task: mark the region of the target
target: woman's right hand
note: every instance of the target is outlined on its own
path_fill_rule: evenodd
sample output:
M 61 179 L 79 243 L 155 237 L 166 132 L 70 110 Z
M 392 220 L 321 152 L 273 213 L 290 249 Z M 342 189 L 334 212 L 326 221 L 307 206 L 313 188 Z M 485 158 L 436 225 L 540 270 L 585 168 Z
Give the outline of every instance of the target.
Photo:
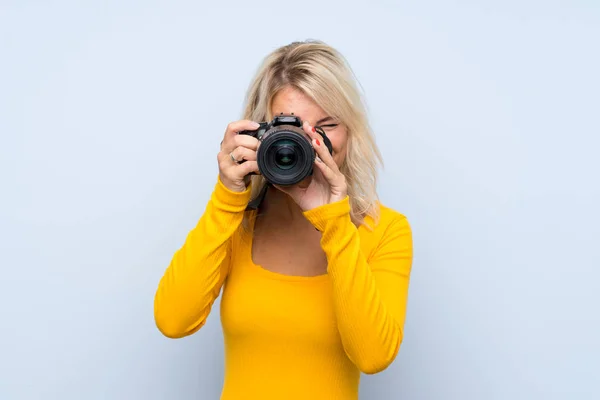
M 238 132 L 245 130 L 254 130 L 258 128 L 259 124 L 255 122 L 247 120 L 233 122 L 228 125 L 221 145 L 221 149 L 217 156 L 219 167 L 220 178 L 223 184 L 229 189 L 233 191 L 242 192 L 247 189 L 248 179 L 249 173 L 258 173 L 258 165 L 256 159 L 256 152 L 259 143 L 258 139 L 249 135 L 239 135 Z

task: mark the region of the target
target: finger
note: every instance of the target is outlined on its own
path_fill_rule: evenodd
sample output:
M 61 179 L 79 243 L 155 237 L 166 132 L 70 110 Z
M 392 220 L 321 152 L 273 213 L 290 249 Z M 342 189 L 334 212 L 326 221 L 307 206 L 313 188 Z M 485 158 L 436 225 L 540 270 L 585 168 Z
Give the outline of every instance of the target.
M 259 140 L 253 136 L 245 135 L 241 134 L 243 135 L 236 135 L 232 140 L 233 147 L 244 147 L 248 148 L 252 150 L 257 150 L 259 144 Z
M 246 147 L 240 146 L 236 147 L 231 153 L 231 154 L 237 163 L 241 162 L 242 160 L 251 161 L 256 161 L 257 158 L 256 151 L 253 150 Z
M 330 185 L 335 185 L 337 180 L 338 174 L 337 172 L 333 170 L 322 161 L 319 156 L 317 156 L 314 164 L 323 175 L 327 181 Z
M 303 128 L 307 134 L 311 137 L 313 146 L 317 152 L 317 155 L 331 168 L 335 171 L 338 169 L 328 148 L 324 144 L 322 135 L 316 131 L 315 127 L 312 126 L 305 121 Z M 320 147 L 323 152 L 319 153 L 319 147 Z
M 258 139 L 252 136 L 248 135 L 244 135 L 236 134 L 236 135 L 226 140 L 222 143 L 221 148 L 223 152 L 228 153 L 239 147 L 244 147 L 255 151 L 258 149 L 259 141 Z
M 312 126 L 306 121 L 304 121 L 303 126 L 303 130 L 308 134 L 311 139 L 319 139 L 321 138 L 320 134 L 317 133 L 315 128 Z
M 241 175 L 245 176 L 251 173 L 255 173 L 259 174 L 258 165 L 259 164 L 255 161 L 247 161 L 238 165 L 234 168 L 237 168 Z
M 338 167 L 329 150 L 322 140 L 322 138 L 316 138 L 312 140 L 313 147 L 315 150 L 319 159 L 328 167 L 335 172 L 339 171 Z
M 236 121 L 228 124 L 224 135 L 223 142 L 227 142 L 228 140 L 232 138 L 239 132 L 245 130 L 255 130 L 260 126 L 257 122 L 248 120 L 242 120 Z

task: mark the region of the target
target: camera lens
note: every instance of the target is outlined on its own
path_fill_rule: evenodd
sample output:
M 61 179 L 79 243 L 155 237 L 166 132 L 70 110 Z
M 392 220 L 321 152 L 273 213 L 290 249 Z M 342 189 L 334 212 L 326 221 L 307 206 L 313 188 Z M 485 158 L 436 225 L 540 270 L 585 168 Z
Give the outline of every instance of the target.
M 315 153 L 310 141 L 303 132 L 299 129 L 292 128 L 288 129 L 278 127 L 269 132 L 263 140 L 260 145 L 257 152 L 257 159 L 259 170 L 266 180 L 274 184 L 283 185 L 292 185 L 299 182 L 312 173 L 312 166 L 314 159 Z
M 278 168 L 285 170 L 289 169 L 293 167 L 297 160 L 296 152 L 294 148 L 295 143 L 291 141 L 287 140 L 281 140 L 275 145 L 277 148 L 275 154 L 275 162 Z

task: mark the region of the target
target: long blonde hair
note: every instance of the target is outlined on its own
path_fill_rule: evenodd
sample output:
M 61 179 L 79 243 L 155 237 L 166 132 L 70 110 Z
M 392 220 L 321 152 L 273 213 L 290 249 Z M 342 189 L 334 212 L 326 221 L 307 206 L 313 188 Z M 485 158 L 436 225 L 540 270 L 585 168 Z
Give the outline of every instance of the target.
M 369 215 L 377 222 L 379 215 L 378 198 L 376 190 L 378 164 L 383 164 L 382 158 L 369 124 L 365 105 L 353 73 L 344 57 L 335 49 L 321 41 L 310 40 L 301 42 L 294 42 L 277 49 L 265 58 L 247 92 L 243 118 L 255 121 L 268 121 L 272 119 L 271 110 L 272 100 L 281 89 L 289 86 L 299 90 L 309 97 L 329 115 L 339 120 L 346 127 L 348 134 L 347 154 L 340 170 L 346 177 L 351 208 L 351 218 L 355 224 L 364 224 L 364 218 Z M 260 175 L 251 177 L 252 199 L 257 198 L 266 183 Z

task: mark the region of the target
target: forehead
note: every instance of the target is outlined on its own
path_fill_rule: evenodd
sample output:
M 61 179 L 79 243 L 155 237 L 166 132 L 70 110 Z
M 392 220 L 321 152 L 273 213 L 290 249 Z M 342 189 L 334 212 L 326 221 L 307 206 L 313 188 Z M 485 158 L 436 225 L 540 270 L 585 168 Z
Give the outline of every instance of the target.
M 287 87 L 280 91 L 274 96 L 271 107 L 271 111 L 273 115 L 277 115 L 281 113 L 285 114 L 289 114 L 293 113 L 297 116 L 304 120 L 306 120 L 311 124 L 327 116 L 324 110 L 319 106 L 310 98 L 298 89 Z

